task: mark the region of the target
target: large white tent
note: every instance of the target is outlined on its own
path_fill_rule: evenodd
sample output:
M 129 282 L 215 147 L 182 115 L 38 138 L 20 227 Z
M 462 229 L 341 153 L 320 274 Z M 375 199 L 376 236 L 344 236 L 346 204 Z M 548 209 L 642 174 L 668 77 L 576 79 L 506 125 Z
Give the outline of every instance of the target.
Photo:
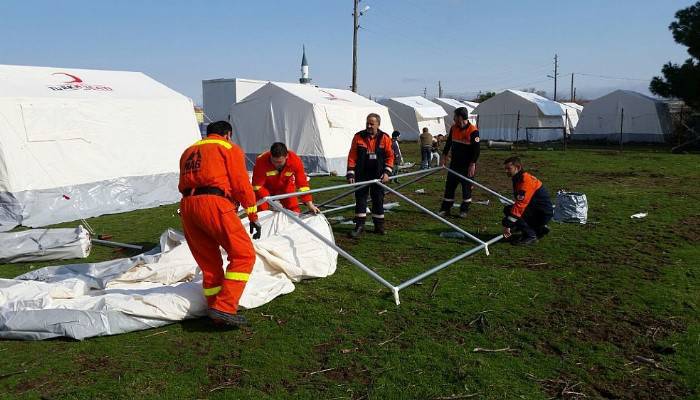
M 307 172 L 335 172 L 345 175 L 348 154 L 353 135 L 365 128 L 367 114 L 376 113 L 382 118 L 380 129 L 390 134 L 393 128 L 387 108 L 355 93 L 347 90 L 324 88 L 303 84 L 270 82 L 241 101 L 231 106 L 230 113 L 234 139 L 244 150 L 251 166 L 256 156 L 268 149 L 273 142 L 282 142 L 301 157 Z
M 230 119 L 229 113 L 231 105 L 240 101 L 265 85 L 270 81 L 236 78 L 219 78 L 221 79 L 202 80 L 203 105 L 206 122 L 213 122 L 222 120 L 227 121 Z
M 439 105 L 419 96 L 413 96 L 409 97 L 398 97 L 381 100 L 380 103 L 388 107 L 391 116 L 391 120 L 395 129 L 401 132 L 401 138 L 404 140 L 417 140 L 424 127 L 427 127 L 434 136 L 440 134 L 445 134 L 445 119 L 448 115 L 443 108 Z
M 442 107 L 448 115 L 444 119 L 445 127 L 447 132 L 448 132 L 453 123 L 454 110 L 461 107 L 465 107 L 469 111 L 469 115 L 468 119 L 472 124 L 476 125 L 476 115 L 471 113 L 475 107 L 471 105 L 454 99 L 448 98 L 434 98 L 432 101 Z
M 0 230 L 7 230 L 19 224 L 34 227 L 100 215 L 156 206 L 177 201 L 178 161 L 183 150 L 200 137 L 191 100 L 141 73 L 131 72 L 0 65 Z
M 481 139 L 513 141 L 526 140 L 537 142 L 542 142 L 562 139 L 565 127 L 563 119 L 564 112 L 560 104 L 533 93 L 524 92 L 515 90 L 507 90 L 479 104 L 473 112 L 478 115 L 478 125 Z
M 666 103 L 633 91 L 617 90 L 588 103 L 582 113 L 574 138 L 581 140 L 605 140 L 619 142 L 621 129 L 623 142 L 665 142 L 665 137 L 671 133 L 671 117 Z

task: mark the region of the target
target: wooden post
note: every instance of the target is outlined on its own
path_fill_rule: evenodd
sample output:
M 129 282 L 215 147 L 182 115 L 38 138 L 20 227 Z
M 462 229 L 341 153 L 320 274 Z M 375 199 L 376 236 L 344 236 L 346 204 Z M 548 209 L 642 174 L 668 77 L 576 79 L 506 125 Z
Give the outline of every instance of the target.
M 624 108 L 621 108 L 620 130 L 620 143 L 619 141 L 620 148 L 620 152 L 624 151 L 623 150 L 623 130 L 624 112 Z
M 520 112 L 519 110 L 517 114 L 516 129 L 516 140 L 514 145 L 517 146 L 517 143 L 519 139 L 519 128 L 520 116 Z
M 352 84 L 351 89 L 353 92 L 357 92 L 357 48 L 359 23 L 358 6 L 359 0 L 354 0 L 353 23 L 353 50 L 352 73 Z
M 565 111 L 565 117 L 566 115 L 565 121 L 565 125 L 563 131 L 563 150 L 566 151 L 567 143 L 567 130 L 570 125 L 570 121 L 568 113 L 568 109 L 566 110 Z

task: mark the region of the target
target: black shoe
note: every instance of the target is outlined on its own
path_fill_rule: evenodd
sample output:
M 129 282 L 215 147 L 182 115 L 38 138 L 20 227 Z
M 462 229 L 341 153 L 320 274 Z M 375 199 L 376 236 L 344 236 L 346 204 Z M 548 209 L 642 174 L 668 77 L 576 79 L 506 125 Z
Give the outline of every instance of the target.
M 227 313 L 210 307 L 207 311 L 209 318 L 213 320 L 215 324 L 224 324 L 230 326 L 235 326 L 237 327 L 250 325 L 244 315 Z
M 536 244 L 538 241 L 537 237 L 533 236 L 532 237 L 528 236 L 524 236 L 519 240 L 511 243 L 514 245 L 519 246 L 527 246 Z
M 374 230 L 373 232 L 380 235 L 385 235 L 385 222 L 383 218 L 374 218 L 373 220 L 374 226 Z
M 546 235 L 550 232 L 550 229 L 546 224 L 538 229 L 537 236 L 538 239 L 540 239 Z

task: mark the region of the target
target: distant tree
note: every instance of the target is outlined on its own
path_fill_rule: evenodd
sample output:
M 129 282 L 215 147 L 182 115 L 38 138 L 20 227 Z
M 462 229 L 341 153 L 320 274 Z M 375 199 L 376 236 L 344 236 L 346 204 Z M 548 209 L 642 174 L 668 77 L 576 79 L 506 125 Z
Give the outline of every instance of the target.
M 472 101 L 479 103 L 483 102 L 496 95 L 496 93 L 494 92 L 488 92 L 488 91 L 484 93 L 480 92 L 479 92 L 476 97 Z
M 521 91 L 531 93 L 533 93 L 543 97 L 547 97 L 547 92 L 543 90 L 539 90 L 533 87 L 529 88 L 521 89 Z
M 682 100 L 693 109 L 700 111 L 700 0 L 693 5 L 678 11 L 675 15 L 676 21 L 672 22 L 669 27 L 676 42 L 688 47 L 688 52 L 691 57 L 681 65 L 669 62 L 662 67 L 663 78 L 657 76 L 652 79 L 649 88 L 651 92 L 663 97 L 674 97 Z

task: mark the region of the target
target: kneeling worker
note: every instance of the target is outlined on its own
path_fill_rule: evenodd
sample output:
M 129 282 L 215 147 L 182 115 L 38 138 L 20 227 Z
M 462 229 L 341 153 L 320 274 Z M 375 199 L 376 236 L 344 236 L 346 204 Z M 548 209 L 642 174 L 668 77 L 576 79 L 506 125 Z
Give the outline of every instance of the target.
M 203 290 L 208 303 L 208 315 L 216 323 L 238 326 L 247 324 L 245 317 L 237 314 L 238 304 L 251 272 L 256 258 L 252 242 L 236 213 L 240 204 L 246 209 L 250 223 L 250 232 L 255 240 L 260 237 L 261 227 L 257 220 L 255 197 L 247 173 L 242 150 L 230 141 L 232 127 L 228 122 L 220 121 L 208 125 L 206 138 L 195 143 L 185 150 L 180 159 L 180 175 L 178 188 L 183 196 L 180 205 L 181 218 L 185 237 L 192 254 L 203 274 Z M 219 245 L 226 250 L 229 263 L 224 273 Z
M 253 189 L 257 200 L 261 199 L 267 196 L 309 191 L 310 189 L 307 177 L 301 160 L 297 154 L 287 149 L 284 143 L 276 142 L 271 146 L 270 150 L 258 156 L 255 163 L 252 180 Z M 290 197 L 279 200 L 285 208 L 299 214 L 301 211 L 296 197 Z M 314 205 L 311 194 L 305 194 L 300 197 L 311 213 L 317 214 L 321 211 Z M 269 206 L 266 202 L 259 206 L 259 211 L 268 210 Z
M 504 208 L 505 216 L 502 221 L 503 229 L 503 235 L 506 239 L 511 236 L 513 228 L 522 232 L 521 238 L 510 243 L 517 245 L 532 245 L 549 232 L 547 224 L 553 216 L 553 207 L 548 193 L 542 182 L 531 174 L 524 171 L 519 157 L 510 157 L 504 161 L 505 172 L 512 180 L 515 203 Z

